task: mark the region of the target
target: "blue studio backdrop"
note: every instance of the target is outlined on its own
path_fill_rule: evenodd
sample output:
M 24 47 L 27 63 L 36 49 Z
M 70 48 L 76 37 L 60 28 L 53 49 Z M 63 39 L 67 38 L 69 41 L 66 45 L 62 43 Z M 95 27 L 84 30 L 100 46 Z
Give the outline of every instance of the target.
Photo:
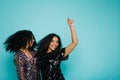
M 0 0 L 0 80 L 18 80 L 17 77 L 15 63 L 14 65 L 13 59 L 14 54 L 5 51 L 5 49 L 3 43 L 7 38 L 10 35 L 16 32 L 16 31 L 25 29 L 30 30 L 34 33 L 36 40 L 38 41 L 46 35 L 50 33 L 55 33 L 59 35 L 60 35 L 62 41 L 63 47 L 66 47 L 71 41 L 71 36 L 68 24 L 67 23 L 67 18 L 69 17 L 74 20 L 75 27 L 78 38 L 78 43 L 77 47 L 73 50 L 69 57 L 69 60 L 62 62 L 61 69 L 62 67 L 62 73 L 63 73 L 66 80 L 120 80 L 120 1 L 118 0 Z

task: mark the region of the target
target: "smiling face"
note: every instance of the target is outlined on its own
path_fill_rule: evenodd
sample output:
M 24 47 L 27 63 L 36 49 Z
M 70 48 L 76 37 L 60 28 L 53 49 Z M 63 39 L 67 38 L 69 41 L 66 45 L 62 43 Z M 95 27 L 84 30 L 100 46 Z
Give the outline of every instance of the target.
M 58 37 L 54 36 L 51 42 L 50 43 L 49 47 L 47 52 L 51 52 L 55 50 L 58 46 L 59 45 L 58 41 Z

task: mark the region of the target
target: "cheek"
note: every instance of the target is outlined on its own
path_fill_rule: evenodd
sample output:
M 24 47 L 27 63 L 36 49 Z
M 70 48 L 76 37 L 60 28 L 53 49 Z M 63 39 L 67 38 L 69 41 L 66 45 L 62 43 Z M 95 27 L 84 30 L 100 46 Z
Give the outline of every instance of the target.
M 56 44 L 57 48 L 59 45 L 57 42 Z

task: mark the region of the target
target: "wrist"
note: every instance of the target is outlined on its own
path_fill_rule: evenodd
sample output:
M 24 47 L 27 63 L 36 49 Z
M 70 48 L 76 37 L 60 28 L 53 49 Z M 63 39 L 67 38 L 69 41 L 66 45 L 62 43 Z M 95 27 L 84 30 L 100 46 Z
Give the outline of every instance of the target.
M 70 25 L 68 26 L 73 27 L 75 25 Z

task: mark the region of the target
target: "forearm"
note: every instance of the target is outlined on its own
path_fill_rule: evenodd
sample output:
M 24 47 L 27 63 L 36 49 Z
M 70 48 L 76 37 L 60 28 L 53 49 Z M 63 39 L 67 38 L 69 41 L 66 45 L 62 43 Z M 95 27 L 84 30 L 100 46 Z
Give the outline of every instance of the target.
M 18 78 L 21 80 L 27 80 L 25 74 L 24 68 L 24 64 L 23 61 L 20 61 L 24 59 L 22 59 L 19 57 L 20 58 L 16 58 L 14 61 L 15 64 L 17 69 Z
M 70 25 L 71 36 L 72 44 L 77 45 L 78 41 L 76 33 L 74 27 L 74 25 Z

